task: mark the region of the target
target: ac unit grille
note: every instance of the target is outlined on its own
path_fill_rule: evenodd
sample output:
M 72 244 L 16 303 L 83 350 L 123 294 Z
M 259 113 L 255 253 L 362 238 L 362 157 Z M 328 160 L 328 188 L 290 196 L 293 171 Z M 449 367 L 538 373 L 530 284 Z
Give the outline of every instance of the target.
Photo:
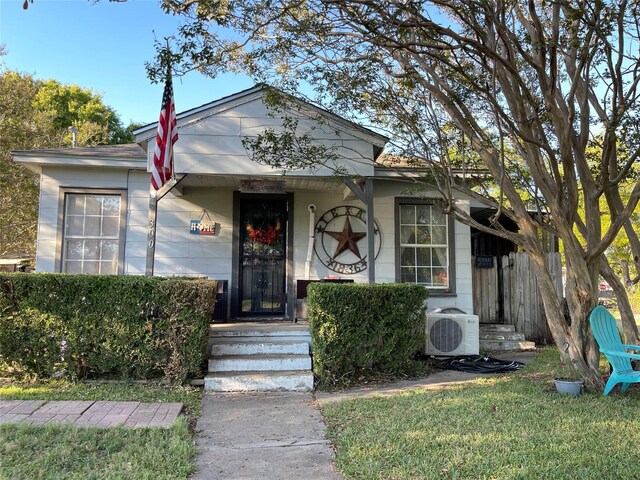
M 429 331 L 429 338 L 434 348 L 441 352 L 446 353 L 451 352 L 459 348 L 463 340 L 463 332 L 458 322 L 448 318 L 441 318 L 433 322 Z

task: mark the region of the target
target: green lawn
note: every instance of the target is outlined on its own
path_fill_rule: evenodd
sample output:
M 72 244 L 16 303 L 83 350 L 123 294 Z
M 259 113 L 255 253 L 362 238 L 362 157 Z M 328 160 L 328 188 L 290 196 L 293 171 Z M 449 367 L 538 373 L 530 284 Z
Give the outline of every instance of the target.
M 171 429 L 79 428 L 63 425 L 50 425 L 42 427 L 33 427 L 22 424 L 0 425 L 0 479 L 136 479 L 186 479 L 194 469 L 193 460 L 195 450 L 190 429 L 199 413 L 201 390 L 185 387 L 167 387 L 159 385 L 136 385 L 122 384 L 92 385 L 59 381 L 57 382 L 0 384 L 0 399 L 103 400 L 153 402 L 182 402 L 185 406 L 185 415 Z
M 640 478 L 640 387 L 632 386 L 627 394 L 604 397 L 599 393 L 586 394 L 579 397 L 567 397 L 556 394 L 550 379 L 562 375 L 557 349 L 550 348 L 542 351 L 535 363 L 522 371 L 439 391 L 409 393 L 391 397 L 347 401 L 325 406 L 324 413 L 329 435 L 336 447 L 337 464 L 345 479 L 634 479 Z

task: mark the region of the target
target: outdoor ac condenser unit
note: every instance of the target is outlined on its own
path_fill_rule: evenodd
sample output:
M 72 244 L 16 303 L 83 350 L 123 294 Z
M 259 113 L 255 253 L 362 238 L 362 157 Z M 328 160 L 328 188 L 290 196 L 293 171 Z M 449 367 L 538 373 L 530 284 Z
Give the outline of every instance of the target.
M 426 335 L 425 354 L 430 355 L 450 356 L 467 355 L 475 355 L 479 354 L 479 319 L 477 315 L 460 314 L 428 313 L 426 321 Z

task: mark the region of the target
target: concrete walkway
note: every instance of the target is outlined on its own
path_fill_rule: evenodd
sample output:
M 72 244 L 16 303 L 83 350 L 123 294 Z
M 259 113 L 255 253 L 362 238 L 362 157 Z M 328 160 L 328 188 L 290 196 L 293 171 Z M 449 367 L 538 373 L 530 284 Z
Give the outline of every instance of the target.
M 32 400 L 0 400 L 0 424 L 19 422 L 28 423 L 32 425 L 42 425 L 55 422 L 70 423 L 79 426 L 91 426 L 103 428 L 118 426 L 122 426 L 134 428 L 159 427 L 169 428 L 176 420 L 183 407 L 182 403 L 150 403 L 103 401 L 54 401 Z
M 292 479 L 337 480 L 341 478 L 333 467 L 333 453 L 329 442 L 325 437 L 321 415 L 310 393 L 253 392 L 249 393 L 207 394 L 203 397 L 201 416 L 196 427 L 198 431 L 197 444 L 200 450 L 197 462 L 197 473 L 191 478 L 200 480 L 221 479 L 245 480 L 254 479 L 270 479 L 287 480 Z
M 473 374 L 448 370 L 438 372 L 422 379 L 396 382 L 337 392 L 317 392 L 313 395 L 300 393 L 237 393 L 204 395 L 202 403 L 202 413 L 197 425 L 197 444 L 200 450 L 197 462 L 197 472 L 191 478 L 195 480 L 258 480 L 267 479 L 290 480 L 296 479 L 313 480 L 337 480 L 341 478 L 333 466 L 333 451 L 324 434 L 324 426 L 318 406 L 323 404 L 347 399 L 397 394 L 408 390 L 445 388 L 473 381 L 479 378 L 495 376 L 488 374 Z M 499 358 L 529 363 L 535 358 L 535 352 L 511 352 L 492 356 Z

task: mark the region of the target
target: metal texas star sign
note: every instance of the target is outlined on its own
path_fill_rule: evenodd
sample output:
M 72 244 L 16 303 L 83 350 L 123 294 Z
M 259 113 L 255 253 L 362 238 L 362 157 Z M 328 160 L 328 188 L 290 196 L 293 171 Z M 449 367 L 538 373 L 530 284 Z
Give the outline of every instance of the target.
M 361 208 L 352 206 L 339 206 L 331 209 L 321 216 L 315 225 L 316 241 L 314 245 L 314 249 L 317 256 L 326 267 L 335 272 L 343 274 L 355 274 L 367 269 L 367 255 L 363 256 L 358 245 L 359 241 L 366 238 L 367 233 L 366 216 L 366 211 Z M 375 257 L 379 255 L 381 245 L 380 236 L 380 230 L 378 224 L 374 221 L 375 249 Z

